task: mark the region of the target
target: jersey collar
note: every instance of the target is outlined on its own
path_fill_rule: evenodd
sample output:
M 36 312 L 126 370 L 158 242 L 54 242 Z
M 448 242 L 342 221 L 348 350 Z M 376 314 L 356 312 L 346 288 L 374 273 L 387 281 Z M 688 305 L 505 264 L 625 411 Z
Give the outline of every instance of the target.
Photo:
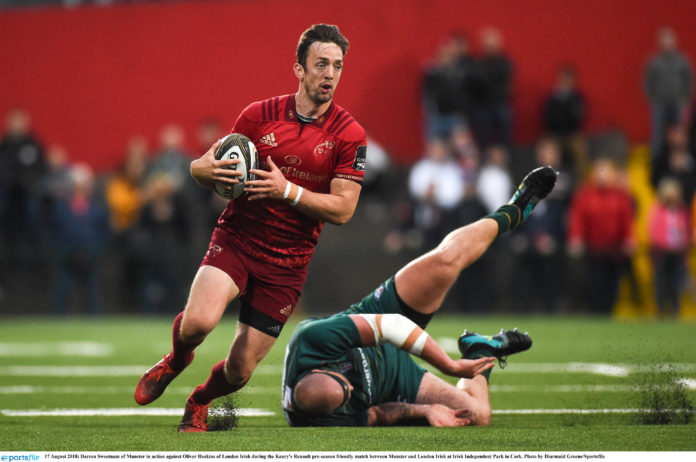
M 289 122 L 294 122 L 299 123 L 296 106 L 295 95 L 293 94 L 288 98 L 285 109 L 284 114 L 285 120 Z M 312 126 L 323 127 L 328 120 L 335 109 L 335 104 L 333 100 L 332 100 L 330 105 L 325 112 L 310 123 L 306 124 Z

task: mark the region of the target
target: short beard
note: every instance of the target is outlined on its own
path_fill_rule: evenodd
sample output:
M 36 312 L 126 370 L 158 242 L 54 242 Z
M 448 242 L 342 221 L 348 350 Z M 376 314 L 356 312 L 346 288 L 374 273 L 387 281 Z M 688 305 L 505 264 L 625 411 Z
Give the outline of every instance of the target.
M 320 105 L 328 102 L 332 100 L 333 95 L 333 91 L 325 95 L 321 94 L 319 90 L 315 92 L 310 91 L 310 90 L 306 85 L 305 87 L 306 93 L 311 101 L 317 105 Z

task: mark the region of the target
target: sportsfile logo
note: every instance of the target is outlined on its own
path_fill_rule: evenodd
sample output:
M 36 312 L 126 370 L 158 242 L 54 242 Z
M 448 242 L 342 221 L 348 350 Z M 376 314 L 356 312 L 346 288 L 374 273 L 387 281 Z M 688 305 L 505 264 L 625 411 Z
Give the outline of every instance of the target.
M 32 454 L 12 454 L 10 455 L 4 454 L 0 457 L 0 461 L 4 462 L 27 461 L 37 461 L 41 459 L 40 455 Z

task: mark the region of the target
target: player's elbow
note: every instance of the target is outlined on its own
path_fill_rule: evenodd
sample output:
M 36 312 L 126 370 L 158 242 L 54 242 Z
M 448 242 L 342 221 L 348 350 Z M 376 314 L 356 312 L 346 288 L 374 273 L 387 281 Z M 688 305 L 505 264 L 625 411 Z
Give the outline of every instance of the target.
M 368 427 L 391 426 L 396 423 L 394 419 L 390 418 L 389 414 L 382 409 L 379 405 L 375 406 L 372 406 L 366 410 L 366 421 Z
M 367 422 L 367 426 L 371 427 L 378 426 L 379 424 L 379 411 L 378 407 L 374 406 L 369 407 L 366 412 Z
M 325 217 L 325 221 L 338 226 L 346 224 L 353 216 L 356 208 L 354 203 L 350 205 L 346 205 L 335 209 Z
M 341 213 L 337 214 L 329 220 L 330 223 L 334 225 L 339 226 L 346 224 L 352 217 L 353 215 L 353 211 L 348 212 L 350 213 Z

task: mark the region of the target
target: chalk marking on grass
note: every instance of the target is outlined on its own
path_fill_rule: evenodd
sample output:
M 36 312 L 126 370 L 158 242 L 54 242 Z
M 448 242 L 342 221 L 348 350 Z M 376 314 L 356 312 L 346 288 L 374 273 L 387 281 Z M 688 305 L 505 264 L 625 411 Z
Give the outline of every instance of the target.
M 696 371 L 696 363 L 664 363 L 660 364 L 636 364 L 631 366 L 634 372 L 692 372 Z
M 687 388 L 692 390 L 696 390 L 696 379 L 684 378 L 682 379 L 678 379 L 677 382 L 683 385 Z
M 16 410 L 4 409 L 0 411 L 4 415 L 10 417 L 26 417 L 81 416 L 85 417 L 100 416 L 183 416 L 183 408 L 95 408 L 93 409 L 36 409 Z M 267 409 L 251 408 L 241 408 L 236 410 L 237 415 L 245 417 L 270 416 L 276 415 L 276 413 Z
M 57 356 L 100 357 L 112 356 L 114 353 L 113 345 L 109 344 L 92 342 L 48 342 L 46 343 L 0 343 L 0 357 L 28 357 Z

